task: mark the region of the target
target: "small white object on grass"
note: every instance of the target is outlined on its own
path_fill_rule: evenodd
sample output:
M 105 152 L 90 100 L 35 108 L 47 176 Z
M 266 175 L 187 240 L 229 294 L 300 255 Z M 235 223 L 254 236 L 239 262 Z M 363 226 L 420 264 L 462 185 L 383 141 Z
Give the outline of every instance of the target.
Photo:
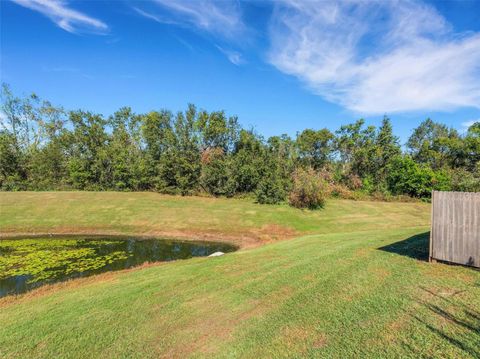
M 208 256 L 209 257 L 214 257 L 221 256 L 225 254 L 224 252 L 218 251 L 219 252 L 215 252 Z

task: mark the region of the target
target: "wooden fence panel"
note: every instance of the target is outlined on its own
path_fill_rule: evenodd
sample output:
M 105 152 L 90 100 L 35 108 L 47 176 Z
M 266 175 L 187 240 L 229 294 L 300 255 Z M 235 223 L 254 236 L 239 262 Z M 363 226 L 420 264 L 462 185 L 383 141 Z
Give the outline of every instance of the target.
M 480 193 L 452 192 L 434 191 L 432 194 L 432 220 L 430 238 L 430 259 L 434 259 L 478 267 L 480 267 Z

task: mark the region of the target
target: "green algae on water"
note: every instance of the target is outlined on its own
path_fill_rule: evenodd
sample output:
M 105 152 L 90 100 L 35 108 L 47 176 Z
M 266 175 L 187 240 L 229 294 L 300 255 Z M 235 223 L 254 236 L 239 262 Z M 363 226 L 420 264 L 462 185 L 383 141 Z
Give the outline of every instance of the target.
M 24 240 L 0 240 L 0 279 L 16 276 L 29 276 L 28 283 L 33 283 L 53 278 L 57 276 L 61 273 L 69 274 L 74 273 L 81 273 L 97 269 L 121 259 L 125 259 L 133 254 L 123 251 L 115 251 L 108 254 L 100 255 L 97 253 L 104 247 L 113 246 L 118 243 L 114 241 L 70 239 L 63 240 L 55 239 L 26 239 Z
M 0 297 L 10 294 L 16 294 L 21 293 L 44 284 L 115 270 L 119 270 L 136 266 L 146 262 L 156 262 L 190 258 L 196 256 L 205 256 L 217 251 L 228 252 L 236 249 L 231 245 L 219 243 L 176 241 L 164 239 L 146 239 L 110 237 L 58 237 L 0 240 Z

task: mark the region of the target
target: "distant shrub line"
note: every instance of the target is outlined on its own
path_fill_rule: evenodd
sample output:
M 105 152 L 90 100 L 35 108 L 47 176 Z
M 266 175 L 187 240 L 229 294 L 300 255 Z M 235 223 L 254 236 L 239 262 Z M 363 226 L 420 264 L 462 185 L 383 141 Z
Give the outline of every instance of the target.
M 403 152 L 388 117 L 384 118 L 380 127 L 366 126 L 362 119 L 341 127 L 337 131 L 306 129 L 293 138 L 287 135 L 275 136 L 266 139 L 253 131 L 241 128 L 235 116 L 227 117 L 223 111 L 210 112 L 197 110 L 195 106 L 189 105 L 186 111 L 175 114 L 164 110 L 135 115 L 129 107 L 122 108 L 109 117 L 80 110 L 68 112 L 34 95 L 22 98 L 17 97 L 3 84 L 2 95 L 2 113 L 0 135 L 0 189 L 5 191 L 26 190 L 89 190 L 156 191 L 163 193 L 189 195 L 204 193 L 215 196 L 253 195 L 259 203 L 273 204 L 287 201 L 295 207 L 316 208 L 323 206 L 326 197 L 355 198 L 366 196 L 382 199 L 389 199 L 404 196 L 411 198 L 428 198 L 432 189 L 445 190 L 480 191 L 480 122 L 475 123 L 464 134 L 428 119 L 413 131 Z

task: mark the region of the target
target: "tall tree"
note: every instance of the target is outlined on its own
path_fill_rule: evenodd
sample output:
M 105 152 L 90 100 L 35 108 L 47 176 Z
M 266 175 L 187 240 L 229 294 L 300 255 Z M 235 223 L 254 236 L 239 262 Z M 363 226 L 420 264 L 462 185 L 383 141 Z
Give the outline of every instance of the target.
M 334 136 L 328 129 L 314 130 L 310 129 L 306 129 L 297 136 L 296 142 L 299 153 L 299 158 L 303 165 L 308 167 L 312 167 L 317 170 L 322 167 L 330 161 L 333 153 L 333 142 Z
M 153 111 L 141 117 L 142 124 L 141 131 L 145 147 L 145 152 L 146 160 L 148 165 L 146 170 L 151 183 L 151 187 L 163 192 L 175 192 L 175 177 L 173 160 L 174 156 L 172 149 L 175 144 L 175 136 L 172 124 L 172 113 L 168 111 L 164 110 L 160 112 Z
M 414 130 L 407 143 L 407 148 L 414 160 L 420 163 L 427 164 L 436 169 L 444 167 L 447 165 L 456 167 L 461 161 L 458 157 L 458 151 L 461 146 L 461 139 L 457 131 L 446 126 L 435 122 L 430 119 L 424 121 Z
M 197 189 L 200 176 L 200 163 L 199 140 L 196 130 L 196 107 L 190 104 L 185 114 L 181 113 L 177 114 L 175 122 L 175 132 L 176 138 L 174 151 L 175 175 L 176 185 L 182 195 L 191 194 Z
M 399 138 L 393 134 L 393 128 L 390 119 L 386 116 L 383 117 L 382 123 L 379 129 L 375 140 L 376 150 L 376 166 L 374 176 L 377 183 L 381 183 L 385 180 L 389 163 L 402 152 L 399 143 Z
M 83 189 L 105 189 L 110 187 L 111 183 L 111 159 L 107 156 L 106 148 L 109 138 L 105 130 L 106 123 L 105 119 L 100 115 L 82 111 L 72 111 L 69 115 L 69 120 L 73 126 L 73 132 L 70 133 L 69 150 L 69 163 L 70 179 L 74 188 Z

